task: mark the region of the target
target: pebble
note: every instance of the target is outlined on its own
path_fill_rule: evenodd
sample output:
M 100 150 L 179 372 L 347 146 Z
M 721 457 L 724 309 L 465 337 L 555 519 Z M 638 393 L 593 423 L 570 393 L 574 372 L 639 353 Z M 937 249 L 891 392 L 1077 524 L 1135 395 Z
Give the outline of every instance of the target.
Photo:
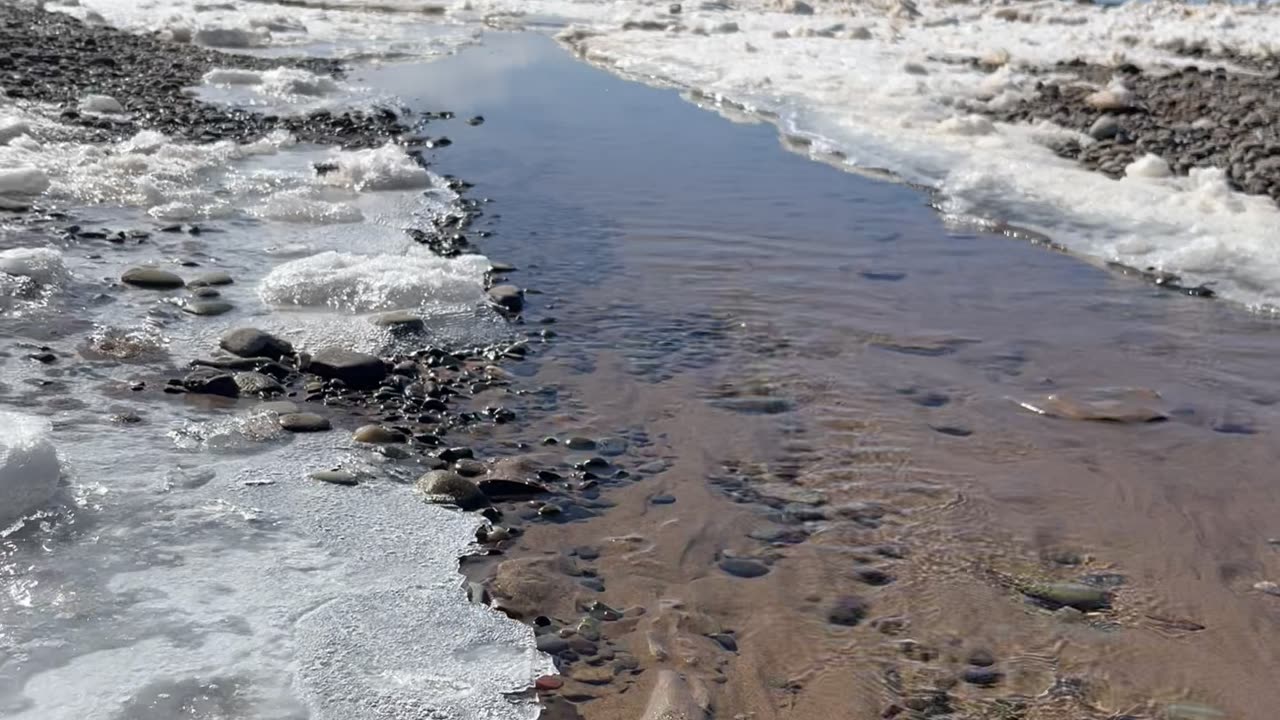
M 180 382 L 181 387 L 192 393 L 217 395 L 227 397 L 238 397 L 240 388 L 231 374 L 213 368 L 199 367 L 189 372 Z
M 357 442 L 372 444 L 393 444 L 406 442 L 405 436 L 399 432 L 374 423 L 359 427 L 353 434 L 353 439 Z
M 219 342 L 220 347 L 230 353 L 242 357 L 263 357 L 276 359 L 293 354 L 293 347 L 289 342 L 270 334 L 255 328 L 238 328 L 223 334 Z
M 1090 127 L 1088 131 L 1089 135 L 1096 140 L 1108 140 L 1113 138 L 1120 132 L 1120 126 L 1118 121 L 1113 115 L 1103 115 L 1096 120 Z
M 453 472 L 445 470 L 436 470 L 425 473 L 416 481 L 417 488 L 433 502 L 446 502 L 456 505 L 464 510 L 475 510 L 486 506 L 490 503 L 487 498 L 475 483 Z
M 503 500 L 524 499 L 549 492 L 547 487 L 531 481 L 501 479 L 494 478 L 479 481 L 478 486 L 483 493 L 492 500 Z
M 539 691 L 550 691 L 559 689 L 564 686 L 563 679 L 558 676 L 540 676 L 535 682 L 535 689 Z M 540 651 L 543 648 L 539 647 Z
M 1109 606 L 1110 596 L 1106 590 L 1079 583 L 1038 583 L 1025 587 L 1022 592 L 1027 596 L 1053 605 L 1070 607 L 1085 612 L 1103 609 Z
M 198 276 L 187 283 L 188 288 L 196 288 L 216 286 L 232 285 L 234 281 L 231 275 L 225 272 L 217 271 L 213 272 L 205 273 Z
M 273 412 L 282 415 L 301 412 L 301 408 L 295 403 L 291 401 L 270 401 L 260 403 L 254 407 L 253 412 L 260 413 Z
M 332 470 L 324 470 L 312 472 L 309 476 L 315 480 L 326 483 L 347 486 L 353 486 L 358 484 L 358 479 L 356 475 L 347 471 L 338 469 Z
M 650 498 L 650 502 L 655 505 L 668 505 L 676 503 L 676 498 L 669 494 L 661 494 Z
M 281 427 L 288 431 L 301 433 L 326 431 L 331 429 L 331 422 L 325 417 L 311 413 L 298 412 L 279 415 L 278 421 Z
M 984 649 L 973 650 L 969 655 L 968 660 L 968 664 L 978 667 L 988 667 L 995 664 L 995 659 L 991 652 Z
M 488 290 L 488 297 L 491 302 L 504 310 L 514 313 L 520 312 L 524 306 L 524 292 L 515 286 L 508 284 L 494 286 Z
M 564 510 L 558 505 L 554 503 L 543 503 L 538 510 L 538 514 L 545 517 L 556 516 L 560 515 Z
M 233 309 L 233 305 L 229 302 L 218 300 L 190 300 L 182 303 L 181 308 L 184 312 L 199 316 L 215 316 L 227 313 Z
M 985 687 L 989 687 L 998 684 L 1003 675 L 998 671 L 988 667 L 970 667 L 965 670 L 962 677 L 965 682 L 975 685 Z
M 879 586 L 887 585 L 893 581 L 893 577 L 889 574 L 877 568 L 866 566 L 860 566 L 853 569 L 853 574 L 856 579 L 868 585 Z
M 149 267 L 135 267 L 127 270 L 122 274 L 121 279 L 125 284 L 146 289 L 172 289 L 184 287 L 185 283 L 181 277 L 173 273 Z
M 254 395 L 263 396 L 283 393 L 283 387 L 273 378 L 258 372 L 247 371 L 245 372 L 236 372 L 232 377 L 233 381 L 238 388 L 239 394 L 249 396 Z
M 596 449 L 596 442 L 589 438 L 579 436 L 575 436 L 566 440 L 564 444 L 568 449 L 576 451 L 590 451 Z
M 455 471 L 464 477 L 473 478 L 486 474 L 488 470 L 487 466 L 483 463 L 473 459 L 468 458 L 464 458 L 458 460 L 455 464 Z
M 848 627 L 855 626 L 863 620 L 869 612 L 870 608 L 869 604 L 861 598 L 856 596 L 843 596 L 836 599 L 832 606 L 827 610 L 827 621 L 833 624 Z
M 328 348 L 318 352 L 311 357 L 309 371 L 324 378 L 340 380 L 350 387 L 357 388 L 367 388 L 374 387 L 388 375 L 387 368 L 380 358 L 366 354 L 338 348 Z
M 740 558 L 726 558 L 719 561 L 718 566 L 721 570 L 730 575 L 742 578 L 759 578 L 769 573 L 769 567 L 757 561 Z

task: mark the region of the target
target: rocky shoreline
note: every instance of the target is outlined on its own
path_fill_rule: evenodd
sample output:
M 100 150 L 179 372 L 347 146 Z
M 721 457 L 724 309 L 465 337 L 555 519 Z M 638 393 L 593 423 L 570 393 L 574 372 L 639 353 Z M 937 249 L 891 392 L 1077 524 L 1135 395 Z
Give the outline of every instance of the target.
M 153 130 L 193 142 L 254 141 L 275 130 L 288 131 L 301 141 L 355 148 L 374 147 L 411 130 L 409 126 L 423 119 L 406 117 L 401 110 L 391 108 L 335 114 L 324 110 L 297 116 L 269 115 L 202 103 L 186 90 L 202 84 L 205 74 L 214 69 L 270 70 L 283 67 L 298 68 L 323 76 L 340 76 L 344 70 L 337 61 L 314 58 L 272 59 L 217 51 L 151 34 L 135 34 L 104 25 L 90 25 L 65 14 L 5 2 L 0 5 L 0 87 L 9 98 L 52 105 L 59 123 L 83 128 L 94 141 L 120 140 L 143 130 Z
M 1148 71 L 1131 64 L 1107 67 L 1075 61 L 1044 69 L 1046 77 L 1037 84 L 1035 95 L 1004 110 L 986 111 L 998 120 L 1014 123 L 1048 121 L 1086 134 L 1092 142 L 1064 142 L 1053 148 L 1060 156 L 1078 161 L 1083 167 L 1116 178 L 1135 173 L 1150 176 L 1186 176 L 1196 168 L 1222 168 L 1232 189 L 1280 201 L 1280 106 L 1274 100 L 1277 78 L 1275 70 L 1252 72 L 1194 65 Z

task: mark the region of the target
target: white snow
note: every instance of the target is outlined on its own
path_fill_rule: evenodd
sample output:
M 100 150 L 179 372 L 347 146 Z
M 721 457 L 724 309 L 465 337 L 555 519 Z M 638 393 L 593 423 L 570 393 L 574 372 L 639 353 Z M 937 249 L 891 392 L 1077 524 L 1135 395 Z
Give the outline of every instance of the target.
M 448 259 L 422 254 L 390 255 L 366 255 L 330 251 L 284 263 L 272 270 L 260 284 L 259 296 L 270 305 L 328 308 L 354 313 L 433 306 L 458 306 L 475 305 L 483 300 L 483 279 L 490 263 L 483 256 L 471 255 Z

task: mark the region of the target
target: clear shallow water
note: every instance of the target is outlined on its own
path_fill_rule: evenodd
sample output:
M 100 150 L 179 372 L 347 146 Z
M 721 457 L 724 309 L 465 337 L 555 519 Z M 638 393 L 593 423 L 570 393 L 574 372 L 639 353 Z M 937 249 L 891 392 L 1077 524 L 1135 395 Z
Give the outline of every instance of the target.
M 1132 631 L 1122 652 L 1099 651 L 1110 635 L 1072 637 L 1080 652 L 1065 659 L 1112 682 L 1114 704 L 1190 693 L 1251 718 L 1271 691 L 1247 669 L 1276 659 L 1250 629 L 1266 623 L 1268 600 L 1248 587 L 1278 571 L 1264 541 L 1277 507 L 1264 471 L 1275 461 L 1267 439 L 1280 391 L 1269 371 L 1275 327 L 1225 304 L 1182 298 L 1008 238 L 948 231 L 917 192 L 849 175 L 782 150 L 770 125 L 733 126 L 666 91 L 630 84 L 579 63 L 544 37 L 491 35 L 485 44 L 443 62 L 365 70 L 352 77 L 420 107 L 486 117 L 478 128 L 452 121 L 427 127 L 456 140 L 432 168 L 478 182 L 477 194 L 495 198 L 486 253 L 521 266 L 536 310 L 557 316 L 563 342 L 548 360 L 586 372 L 606 350 L 638 378 L 694 382 L 711 402 L 777 398 L 782 422 L 805 427 L 818 454 L 811 486 L 851 500 L 868 486 L 888 503 L 904 485 L 947 472 L 967 499 L 953 515 L 924 524 L 922 534 L 1004 568 L 1034 556 L 1040 539 L 1084 547 L 1142 580 L 1140 602 L 1194 616 L 1217 630 L 1215 639 L 1166 644 Z M 464 602 L 453 567 L 470 534 L 469 520 L 418 505 L 391 479 L 341 495 L 298 481 L 297 466 L 324 467 L 350 457 L 341 442 L 258 437 L 252 423 L 226 425 L 227 413 L 177 402 L 141 403 L 124 387 L 141 373 L 136 366 L 68 360 L 48 371 L 30 362 L 19 339 L 6 360 L 5 404 L 55 419 L 53 436 L 67 466 L 64 510 L 7 538 L 3 712 L 22 717 L 170 717 L 177 711 L 212 717 L 383 717 L 520 715 L 498 693 L 523 686 L 540 666 L 522 630 Z M 227 219 L 221 233 L 169 239 L 95 260 L 69 250 L 66 264 L 89 281 L 25 312 L 20 334 L 70 350 L 93 320 L 158 327 L 175 359 L 209 350 L 222 321 L 181 317 L 148 295 L 112 290 L 100 309 L 92 299 L 106 279 L 137 259 L 206 253 L 242 279 L 229 294 L 239 309 L 224 321 L 290 328 L 307 344 L 335 338 L 373 348 L 365 321 L 342 310 L 271 312 L 256 297 L 257 280 L 286 259 L 328 249 L 404 253 L 399 226 L 413 211 L 429 211 L 416 191 L 356 193 L 364 224 L 319 227 Z M 1122 428 L 1056 422 L 1023 414 L 1009 399 L 1121 383 L 1155 386 L 1179 413 L 1165 426 Z M 901 584 L 930 613 L 947 606 L 969 611 L 954 628 L 971 634 L 1008 621 L 1013 647 L 1040 646 L 1053 632 L 1012 622 L 1019 614 L 958 579 L 949 571 Z M 462 337 L 494 331 L 444 313 L 441 320 Z M 136 411 L 146 423 L 123 429 L 105 420 L 108 412 Z M 964 445 L 930 429 L 945 422 L 975 432 Z M 862 463 L 875 448 L 891 450 L 894 473 Z M 103 210 L 94 223 L 144 222 L 137 213 Z M 305 167 L 312 155 L 285 153 L 268 168 Z M 847 683 L 849 664 L 833 664 L 822 678 Z M 60 341 L 50 317 L 74 316 Z M 1206 483 L 1226 462 L 1233 469 L 1226 482 Z M 32 387 L 36 375 L 66 385 Z M 1230 424 L 1256 434 L 1214 432 Z
M 874 595 L 878 615 L 909 617 L 915 639 L 992 645 L 1010 662 L 1008 691 L 1032 697 L 1044 717 L 1107 717 L 1116 712 L 1160 714 L 1175 700 L 1217 706 L 1230 717 L 1265 718 L 1273 690 L 1252 668 L 1276 663 L 1274 652 L 1255 630 L 1270 624 L 1275 600 L 1252 586 L 1280 572 L 1272 545 L 1279 502 L 1270 473 L 1280 388 L 1270 367 L 1280 339 L 1275 323 L 1229 303 L 1180 296 L 1030 243 L 944 225 L 919 192 L 845 173 L 783 150 L 771 125 L 733 125 L 666 90 L 617 82 L 582 65 L 541 37 L 493 35 L 485 46 L 418 70 L 387 69 L 368 78 L 429 107 L 447 92 L 459 114 L 484 114 L 485 125 L 459 133 L 438 168 L 465 172 L 502 218 L 485 251 L 529 270 L 522 280 L 549 293 L 529 297 L 537 313 L 557 316 L 560 337 L 548 362 L 589 374 L 620 366 L 631 379 L 694 392 L 720 409 L 727 437 L 736 411 L 777 413 L 776 435 L 743 455 L 772 444 L 776 460 L 747 474 L 757 483 L 824 494 L 832 505 L 872 502 L 894 509 L 878 532 L 832 530 L 788 554 L 808 590 L 826 592 L 847 573 L 848 546 L 880 541 L 908 542 L 914 555 L 892 586 Z M 878 677 L 883 663 L 903 662 L 871 634 L 852 646 L 824 625 L 802 622 L 772 640 L 814 648 L 794 670 L 813 697 L 843 697 L 853 676 L 870 714 L 894 698 Z M 999 578 L 1069 581 L 1090 572 L 1124 575 L 1113 611 L 1083 629 L 1027 609 Z M 1017 405 L 1052 393 L 1081 398 L 1103 387 L 1152 387 L 1169 422 L 1150 425 L 1087 423 L 1035 416 Z M 1078 682 L 1088 690 L 1066 699 L 1049 688 Z M 974 713 L 990 698 L 979 692 L 959 691 Z M 1068 551 L 1090 559 L 1073 566 L 1046 560 Z M 772 653 L 763 635 L 754 652 Z

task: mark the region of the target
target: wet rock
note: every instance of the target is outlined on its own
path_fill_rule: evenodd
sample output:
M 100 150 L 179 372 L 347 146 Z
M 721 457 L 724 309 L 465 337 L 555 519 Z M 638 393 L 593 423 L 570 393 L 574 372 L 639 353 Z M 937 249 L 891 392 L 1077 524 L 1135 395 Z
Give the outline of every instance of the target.
M 567 439 L 564 444 L 568 449 L 576 451 L 588 451 L 595 450 L 597 445 L 595 441 L 589 438 L 578 436 Z
M 725 651 L 737 653 L 738 649 L 738 645 L 734 636 L 724 633 L 715 633 L 708 636 L 711 639 L 718 643 Z
M 893 581 L 893 577 L 889 574 L 877 568 L 868 566 L 860 566 L 853 569 L 853 576 L 859 581 L 872 586 L 881 586 L 889 584 Z
M 452 447 L 439 452 L 438 457 L 443 461 L 452 463 L 460 460 L 474 458 L 474 453 L 470 448 L 464 447 Z
M 152 289 L 172 289 L 184 287 L 185 282 L 181 277 L 173 273 L 150 267 L 135 267 L 127 270 L 122 274 L 121 279 L 125 284 L 139 288 Z
M 508 312 L 517 313 L 524 308 L 524 292 L 514 285 L 504 284 L 495 286 L 488 291 L 488 297 L 491 302 Z
M 568 640 L 553 634 L 548 633 L 538 636 L 536 642 L 536 646 L 539 651 L 554 655 L 564 652 L 570 649 Z
M 669 494 L 660 494 L 650 498 L 650 503 L 656 505 L 668 505 L 676 503 L 676 498 Z
M 983 687 L 990 687 L 998 684 L 1002 677 L 1002 673 L 989 667 L 969 667 L 963 673 L 962 678 L 967 683 Z
M 225 272 L 216 271 L 205 273 L 198 276 L 187 283 L 187 287 L 195 288 L 230 285 L 234 282 L 232 276 Z
M 1096 120 L 1090 127 L 1088 131 L 1089 135 L 1096 140 L 1108 140 L 1114 138 L 1120 131 L 1120 126 L 1118 121 L 1113 115 L 1104 115 Z
M 331 429 L 331 422 L 325 417 L 311 413 L 296 412 L 279 415 L 278 421 L 281 427 L 286 431 L 302 433 L 327 431 Z
M 517 617 L 532 617 L 538 615 L 542 609 L 553 607 L 574 593 L 575 582 L 573 578 L 578 572 L 571 559 L 559 556 L 512 558 L 499 564 L 495 570 L 491 586 L 492 594 L 501 599 L 505 610 Z
M 315 480 L 326 483 L 345 486 L 353 486 L 358 484 L 358 479 L 356 475 L 345 470 L 337 469 L 332 470 L 324 470 L 311 472 L 310 477 Z
M 238 397 L 240 390 L 232 374 L 211 368 L 199 367 L 189 372 L 180 382 L 181 387 L 192 393 L 217 395 L 227 397 Z
M 864 600 L 856 596 L 843 596 L 837 599 L 827 611 L 827 620 L 832 624 L 851 627 L 857 625 L 866 617 L 870 610 L 870 605 Z
M 366 354 L 338 348 L 331 348 L 317 352 L 311 359 L 309 371 L 324 378 L 340 380 L 350 387 L 357 388 L 373 388 L 387 376 L 387 368 L 380 358 Z
M 465 510 L 476 510 L 489 504 L 488 499 L 475 483 L 453 472 L 445 470 L 435 470 L 422 475 L 417 482 L 417 488 L 433 502 L 443 502 L 456 505 Z
M 425 323 L 421 317 L 410 311 L 394 311 L 375 316 L 370 320 L 374 325 L 387 328 L 395 332 L 416 333 L 425 331 Z
M 261 396 L 279 394 L 283 392 L 283 387 L 273 378 L 260 372 L 236 372 L 232 377 L 235 384 L 239 390 L 239 394 L 246 396 Z
M 535 682 L 535 689 L 539 691 L 549 691 L 561 688 L 564 684 L 562 679 L 558 676 L 540 676 Z M 543 648 L 539 647 L 540 651 Z
M 219 340 L 220 347 L 228 352 L 241 357 L 250 358 L 264 357 L 277 360 L 284 356 L 293 355 L 293 346 L 287 341 L 265 332 L 254 328 L 238 328 L 225 333 Z
M 455 471 L 464 477 L 473 478 L 484 475 L 488 472 L 488 468 L 482 463 L 473 459 L 467 458 L 459 459 L 455 464 Z
M 769 567 L 757 561 L 741 558 L 725 558 L 719 561 L 718 566 L 722 571 L 730 575 L 741 578 L 759 578 L 769 573 Z
M 813 6 L 801 0 L 794 0 L 784 5 L 786 12 L 793 14 L 806 16 L 815 14 Z
M 544 517 L 553 517 L 561 515 L 563 513 L 563 509 L 560 505 L 553 503 L 543 503 L 538 509 L 538 515 Z
M 995 664 L 995 659 L 991 652 L 984 649 L 977 649 L 970 653 L 968 659 L 969 664 L 978 667 L 989 667 Z
M 403 433 L 378 424 L 369 424 L 360 427 L 353 434 L 353 441 L 369 444 L 395 444 L 404 443 L 407 439 Z
M 1035 583 L 1023 588 L 1022 592 L 1029 597 L 1054 607 L 1066 606 L 1085 612 L 1100 610 L 1108 607 L 1110 603 L 1110 595 L 1106 590 L 1079 583 Z
M 229 302 L 218 300 L 189 300 L 181 304 L 181 309 L 187 313 L 199 316 L 215 316 L 227 313 L 233 309 L 233 305 Z
M 538 483 L 525 480 L 493 479 L 481 480 L 478 484 L 479 489 L 491 500 L 508 500 L 525 499 L 547 493 L 548 488 Z

